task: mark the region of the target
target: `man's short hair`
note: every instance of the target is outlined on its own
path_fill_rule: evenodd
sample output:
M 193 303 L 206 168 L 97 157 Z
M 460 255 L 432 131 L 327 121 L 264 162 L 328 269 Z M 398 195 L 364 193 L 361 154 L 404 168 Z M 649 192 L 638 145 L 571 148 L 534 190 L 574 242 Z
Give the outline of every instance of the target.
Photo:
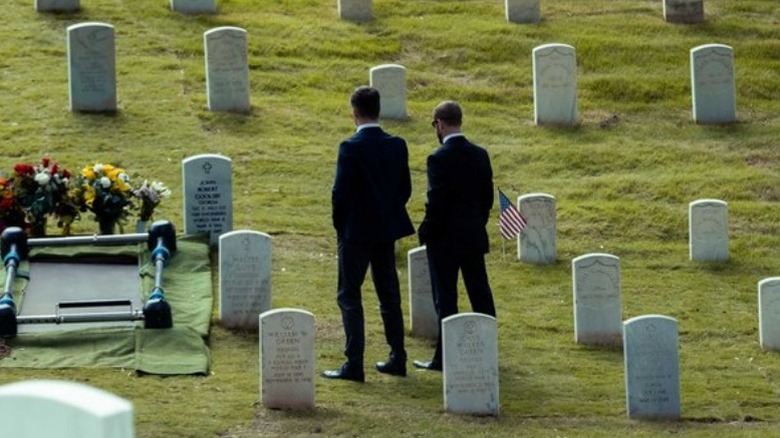
M 375 88 L 367 86 L 361 86 L 356 88 L 350 97 L 350 103 L 352 107 L 360 117 L 371 119 L 378 119 L 380 111 L 380 96 L 379 91 Z
M 459 104 L 457 102 L 448 100 L 440 103 L 436 106 L 433 112 L 433 119 L 442 121 L 449 126 L 461 126 L 462 122 L 462 111 Z

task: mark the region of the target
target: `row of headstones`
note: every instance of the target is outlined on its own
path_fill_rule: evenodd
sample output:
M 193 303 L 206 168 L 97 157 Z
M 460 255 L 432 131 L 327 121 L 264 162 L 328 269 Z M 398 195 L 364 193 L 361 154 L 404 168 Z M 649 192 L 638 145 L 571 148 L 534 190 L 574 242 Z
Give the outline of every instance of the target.
M 574 322 L 574 337 L 577 344 L 616 346 L 621 344 L 621 332 L 622 316 L 620 259 L 612 254 L 591 253 L 572 259 L 572 271 Z M 762 349 L 780 351 L 780 277 L 764 278 L 758 282 L 758 302 L 759 344 Z
M 556 262 L 557 256 L 556 227 L 557 229 L 556 200 L 552 195 L 541 193 L 533 193 L 519 196 L 517 203 L 520 213 L 525 217 L 527 224 L 517 239 L 517 256 L 520 261 L 532 264 L 550 264 Z M 689 258 L 693 261 L 727 261 L 729 257 L 728 216 L 728 207 L 725 201 L 713 199 L 700 199 L 690 203 L 688 207 L 689 243 Z
M 116 61 L 115 56 L 114 27 L 108 24 L 91 22 L 68 26 L 67 33 L 69 88 L 69 103 L 71 111 L 100 112 L 117 111 Z M 212 29 L 204 33 L 207 104 L 209 110 L 245 113 L 251 111 L 248 58 L 247 33 L 244 29 L 226 26 Z M 369 70 L 370 84 L 380 90 L 382 97 L 382 118 L 406 119 L 406 89 L 405 68 L 395 65 L 380 65 Z
M 172 10 L 177 12 L 189 14 L 208 13 L 217 13 L 216 0 L 170 0 L 170 5 Z M 78 11 L 81 7 L 80 0 L 35 0 L 34 6 L 36 11 L 41 12 L 73 12 Z
M 496 319 L 490 316 L 476 313 L 461 313 L 442 320 L 443 364 L 443 393 L 444 407 L 447 412 L 460 414 L 499 415 L 497 328 Z M 307 311 L 295 309 L 276 309 L 262 313 L 259 318 L 260 384 L 261 402 L 269 408 L 286 409 L 311 409 L 315 407 L 315 361 L 314 346 L 315 330 L 314 315 Z
M 666 21 L 676 23 L 701 23 L 704 19 L 703 0 L 663 0 L 663 14 Z M 540 0 L 505 0 L 505 9 L 506 21 L 514 23 L 538 23 L 541 19 Z M 338 0 L 337 9 L 340 18 L 353 21 L 368 21 L 373 19 L 373 0 Z M 216 0 L 170 0 L 172 10 L 178 12 L 189 14 L 208 13 L 217 13 Z M 72 12 L 80 9 L 80 0 L 35 0 L 35 10 L 42 12 L 50 11 L 59 12 Z
M 619 345 L 621 341 L 621 330 L 620 273 L 618 257 L 607 254 L 591 253 L 572 259 L 572 272 L 575 340 L 579 343 L 598 345 Z M 727 206 L 725 202 L 717 200 L 698 200 L 689 204 L 689 258 L 695 261 L 727 261 L 729 256 Z M 517 203 L 529 223 L 519 238 L 519 260 L 536 264 L 553 263 L 556 259 L 556 226 L 554 198 L 543 194 L 522 195 Z M 415 336 L 432 339 L 436 338 L 438 331 L 433 303 L 426 247 L 422 246 L 409 251 L 407 255 L 411 333 Z M 767 332 L 776 333 L 773 343 L 780 346 L 780 299 L 777 306 L 772 306 L 771 328 L 767 326 Z M 773 282 L 771 287 L 776 287 L 780 282 Z
M 703 0 L 663 0 L 663 14 L 665 21 L 673 23 L 693 24 L 704 22 Z M 506 21 L 513 23 L 537 23 L 541 21 L 541 0 L 504 0 Z M 353 21 L 368 21 L 373 19 L 373 0 L 338 0 L 338 10 L 340 18 Z
M 37 438 L 43 436 L 56 436 L 64 438 L 134 438 L 133 407 L 130 402 L 105 391 L 84 384 L 64 381 L 35 380 L 18 382 L 0 386 L 0 419 L 5 434 L 18 438 Z M 443 349 L 443 398 L 445 412 L 460 414 L 497 416 L 499 412 L 499 375 L 496 318 L 478 313 L 464 313 L 447 317 L 442 323 Z M 623 325 L 624 337 L 624 367 L 627 413 L 630 418 L 680 418 L 679 360 L 677 322 L 672 318 L 660 315 L 645 315 L 628 320 Z M 299 410 L 313 409 L 315 405 L 315 316 L 307 311 L 295 309 L 277 309 L 260 314 L 259 359 L 260 364 L 259 389 L 262 404 L 268 408 Z
M 622 325 L 626 406 L 629 418 L 645 419 L 680 418 L 680 386 L 677 320 L 661 315 L 644 315 L 626 320 Z M 443 364 L 443 398 L 445 411 L 460 414 L 497 416 L 499 412 L 499 377 L 497 335 L 497 320 L 491 316 L 475 313 L 460 313 L 442 320 Z M 277 309 L 260 314 L 260 390 L 262 403 L 269 408 L 286 409 L 311 409 L 315 407 L 314 317 L 310 312 L 294 309 Z
M 70 111 L 100 112 L 111 112 L 117 110 L 116 66 L 115 51 L 115 32 L 113 26 L 105 23 L 91 22 L 68 26 L 67 31 L 69 97 Z M 220 27 L 204 32 L 204 40 L 206 67 L 207 99 L 208 108 L 214 111 L 250 112 L 249 70 L 248 65 L 246 31 L 236 27 Z
M 70 110 L 75 111 L 117 111 L 117 102 L 114 36 L 114 27 L 104 23 L 83 23 L 67 27 Z M 251 111 L 250 96 L 247 37 L 246 29 L 234 27 L 220 27 L 204 32 L 207 96 L 207 106 L 212 111 L 225 111 L 245 113 Z M 575 48 L 565 44 L 544 44 L 533 49 L 533 75 L 534 119 L 536 124 L 574 125 L 578 122 L 577 107 L 577 68 Z M 699 45 L 690 50 L 693 116 L 697 123 L 730 123 L 736 121 L 736 90 L 732 48 L 721 44 Z M 395 63 L 371 67 L 369 74 L 370 84 L 379 90 L 381 97 L 380 118 L 406 119 L 406 68 Z
M 586 254 L 572 260 L 575 339 L 578 343 L 601 345 L 618 345 L 621 341 L 621 323 L 620 282 L 619 259 L 613 255 L 603 254 Z M 555 198 L 546 194 L 528 194 L 519 197 L 517 206 L 527 221 L 527 225 L 518 238 L 518 257 L 520 261 L 533 264 L 553 264 L 557 259 Z M 729 257 L 728 217 L 727 203 L 721 200 L 703 199 L 689 203 L 689 258 L 694 261 L 715 262 L 726 262 Z M 409 251 L 407 255 L 411 333 L 415 336 L 432 339 L 436 338 L 438 331 L 433 303 L 426 248 L 422 246 Z M 775 342 L 780 347 L 780 299 L 777 308 L 767 315 L 774 315 L 768 321 L 767 332 L 776 333 Z M 770 282 L 774 288 L 779 282 Z

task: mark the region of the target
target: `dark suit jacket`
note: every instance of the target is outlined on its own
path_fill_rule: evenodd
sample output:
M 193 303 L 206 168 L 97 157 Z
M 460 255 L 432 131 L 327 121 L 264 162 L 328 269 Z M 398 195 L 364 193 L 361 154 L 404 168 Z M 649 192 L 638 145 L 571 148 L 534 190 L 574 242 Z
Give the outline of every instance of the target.
M 340 144 L 334 185 L 332 192 L 332 214 L 333 224 L 339 238 L 352 243 L 368 244 L 391 241 L 413 234 L 414 229 L 406 209 L 406 204 L 411 195 L 411 181 L 408 163 L 408 152 L 406 142 L 401 138 L 387 134 L 380 127 L 369 127 L 361 130 Z
M 465 137 L 460 136 L 449 139 L 429 156 L 427 160 L 428 191 L 425 217 L 419 231 L 420 242 L 460 253 L 478 252 L 486 253 L 490 250 L 486 227 L 494 200 L 491 162 L 486 150 L 469 142 Z

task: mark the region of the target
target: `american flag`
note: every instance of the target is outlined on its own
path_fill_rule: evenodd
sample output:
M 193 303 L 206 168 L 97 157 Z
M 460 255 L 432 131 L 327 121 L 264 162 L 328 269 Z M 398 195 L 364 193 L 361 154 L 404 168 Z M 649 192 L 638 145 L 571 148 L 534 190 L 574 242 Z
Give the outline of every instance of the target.
M 527 221 L 512 203 L 506 195 L 499 189 L 498 191 L 499 195 L 500 214 L 499 221 L 499 229 L 502 236 L 507 240 L 516 238 L 527 225 Z

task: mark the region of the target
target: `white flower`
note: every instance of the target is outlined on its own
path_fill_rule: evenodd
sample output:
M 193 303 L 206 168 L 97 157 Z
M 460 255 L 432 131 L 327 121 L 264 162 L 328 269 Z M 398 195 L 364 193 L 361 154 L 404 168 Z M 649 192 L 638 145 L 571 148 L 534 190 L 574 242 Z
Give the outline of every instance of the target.
M 129 183 L 130 179 L 130 177 L 127 173 L 123 172 L 116 177 L 119 179 L 119 180 L 125 183 Z
M 37 172 L 35 176 L 35 180 L 39 185 L 44 186 L 45 186 L 50 182 L 51 178 L 50 174 L 47 172 Z
M 108 177 L 104 176 L 105 177 L 101 177 L 99 181 L 101 187 L 105 189 L 108 189 L 111 185 L 111 181 Z
M 99 174 L 103 172 L 103 164 L 99 163 L 96 163 L 93 167 L 93 171 L 95 174 Z
M 171 192 L 162 182 L 158 181 L 153 181 L 150 186 L 153 190 L 155 192 L 162 198 L 166 198 L 170 196 Z

